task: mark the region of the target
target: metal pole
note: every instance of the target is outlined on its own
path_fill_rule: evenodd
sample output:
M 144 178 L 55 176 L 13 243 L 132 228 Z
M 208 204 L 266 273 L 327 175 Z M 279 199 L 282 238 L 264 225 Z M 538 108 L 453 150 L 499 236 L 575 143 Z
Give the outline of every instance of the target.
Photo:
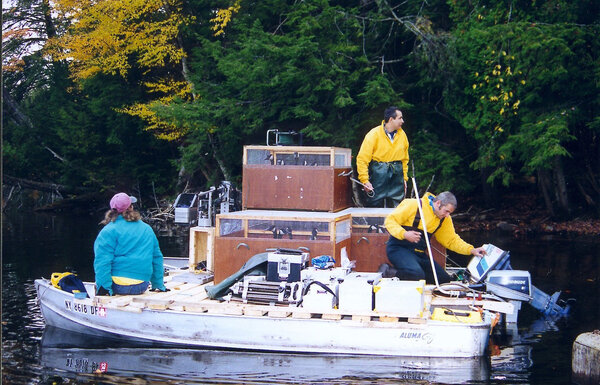
M 418 208 L 423 226 L 424 234 L 430 261 L 432 269 L 436 287 L 439 287 L 439 283 L 436 270 L 430 243 L 427 230 L 425 218 L 423 211 L 422 206 L 417 187 L 415 178 L 413 176 L 412 180 L 413 184 L 413 188 L 415 192 L 418 206 Z
M 351 181 L 356 183 L 363 187 L 365 187 L 367 186 L 358 180 L 354 178 L 350 177 L 350 179 Z M 369 197 L 373 197 L 375 193 L 374 194 L 374 189 L 370 189 L 372 190 L 366 191 L 366 193 Z

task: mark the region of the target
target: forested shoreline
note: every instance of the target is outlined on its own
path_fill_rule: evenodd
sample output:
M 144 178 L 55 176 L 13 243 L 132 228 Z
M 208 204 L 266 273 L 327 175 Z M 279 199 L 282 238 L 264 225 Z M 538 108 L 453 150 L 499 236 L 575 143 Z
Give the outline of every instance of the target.
M 302 132 L 305 145 L 348 147 L 355 156 L 366 132 L 381 122 L 384 108 L 392 104 L 402 109 L 406 122 L 404 128 L 410 141 L 411 171 L 419 185 L 434 192 L 452 190 L 465 205 L 515 218 L 529 209 L 535 220 L 595 224 L 600 215 L 600 5 L 597 1 L 533 0 L 468 1 L 464 0 L 398 1 L 383 0 L 335 1 L 254 1 L 240 0 L 218 1 L 15 0 L 3 3 L 3 91 L 2 137 L 3 209 L 16 199 L 14 194 L 27 194 L 21 201 L 39 207 L 67 198 L 91 201 L 94 208 L 106 196 L 121 190 L 140 195 L 148 207 L 160 206 L 184 191 L 200 192 L 227 179 L 241 187 L 242 146 L 248 144 L 264 144 L 267 129 Z

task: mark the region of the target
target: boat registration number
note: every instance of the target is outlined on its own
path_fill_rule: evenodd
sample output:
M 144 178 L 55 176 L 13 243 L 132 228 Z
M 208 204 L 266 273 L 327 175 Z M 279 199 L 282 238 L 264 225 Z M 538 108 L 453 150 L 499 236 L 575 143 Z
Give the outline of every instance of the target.
M 106 317 L 107 311 L 105 307 L 93 305 L 88 305 L 83 303 L 68 301 L 70 300 L 65 300 L 65 306 L 67 310 L 80 313 L 93 315 L 95 316 Z
M 91 361 L 87 358 L 76 358 L 68 357 L 66 361 L 66 368 L 82 373 L 104 373 L 108 371 L 108 362 L 99 362 Z

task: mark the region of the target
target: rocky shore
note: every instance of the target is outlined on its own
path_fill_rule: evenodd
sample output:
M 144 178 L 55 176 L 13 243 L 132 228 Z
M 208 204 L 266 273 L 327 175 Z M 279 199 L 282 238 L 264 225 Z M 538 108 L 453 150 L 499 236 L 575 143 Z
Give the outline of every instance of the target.
M 515 237 L 521 237 L 538 234 L 579 235 L 600 235 L 600 219 L 585 215 L 569 219 L 561 220 L 553 219 L 544 208 L 529 196 L 514 196 L 506 199 L 496 208 L 483 208 L 476 204 L 472 204 L 466 207 L 464 211 L 458 210 L 453 216 L 454 223 L 458 231 L 492 231 L 497 230 L 508 233 L 512 233 Z

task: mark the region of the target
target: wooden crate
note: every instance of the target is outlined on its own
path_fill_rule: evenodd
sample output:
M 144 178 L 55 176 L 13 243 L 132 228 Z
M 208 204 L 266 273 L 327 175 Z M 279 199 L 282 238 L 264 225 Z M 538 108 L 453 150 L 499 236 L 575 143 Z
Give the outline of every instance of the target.
M 264 209 L 320 211 L 335 212 L 352 206 L 351 182 L 348 175 L 351 170 L 351 149 L 332 147 L 286 146 L 244 146 L 243 171 L 242 204 L 244 209 Z
M 268 249 L 279 248 L 306 249 L 310 254 L 310 258 L 322 255 L 330 255 L 334 257 L 338 266 L 340 265 L 341 255 L 343 247 L 350 256 L 351 236 L 351 220 L 349 214 L 321 212 L 257 210 L 247 210 L 217 215 L 215 241 L 214 282 L 218 283 L 232 274 L 238 271 L 249 258 Z
M 189 266 L 190 270 L 194 270 L 198 263 L 205 261 L 206 263 L 206 270 L 211 271 L 213 270 L 214 260 L 214 247 L 215 227 L 205 227 L 195 226 L 190 229 L 189 256 Z
M 382 263 L 390 263 L 387 257 L 386 248 L 387 242 L 390 236 L 384 225 L 385 218 L 393 211 L 393 208 L 357 208 L 353 207 L 342 211 L 343 214 L 350 214 L 352 219 L 352 233 L 351 237 L 352 245 L 352 252 L 350 259 L 356 261 L 355 271 L 371 272 L 375 272 Z M 430 240 L 435 261 L 444 268 L 446 267 L 446 250 L 433 236 Z

